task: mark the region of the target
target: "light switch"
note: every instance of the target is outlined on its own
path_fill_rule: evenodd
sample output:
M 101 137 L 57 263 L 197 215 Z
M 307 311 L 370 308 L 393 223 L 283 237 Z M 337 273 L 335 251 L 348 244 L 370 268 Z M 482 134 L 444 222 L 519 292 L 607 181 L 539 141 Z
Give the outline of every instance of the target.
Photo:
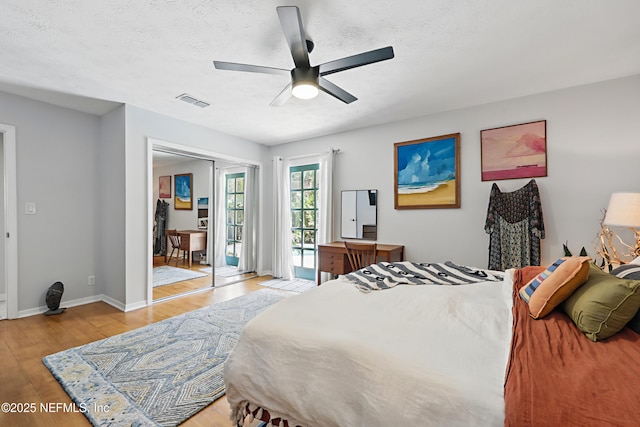
M 33 202 L 27 202 L 25 205 L 25 214 L 30 215 L 35 215 L 36 213 L 36 204 Z

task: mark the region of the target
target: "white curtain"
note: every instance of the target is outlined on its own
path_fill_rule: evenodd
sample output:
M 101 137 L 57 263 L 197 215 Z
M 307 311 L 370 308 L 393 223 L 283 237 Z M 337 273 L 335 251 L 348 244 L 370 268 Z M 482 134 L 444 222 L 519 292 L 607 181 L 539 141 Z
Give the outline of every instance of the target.
M 290 193 L 289 176 L 289 164 L 288 160 L 278 157 L 274 157 L 273 161 L 274 203 L 274 240 L 272 256 L 272 276 L 288 280 L 293 279 L 293 260 L 291 250 L 292 235 L 291 230 Z
M 258 179 L 257 168 L 252 166 L 245 167 L 244 208 L 244 220 L 242 236 L 242 242 L 239 257 L 238 270 L 244 272 L 253 272 L 257 270 L 257 241 L 258 207 Z
M 327 243 L 333 241 L 333 168 L 335 152 L 331 147 L 328 153 L 321 155 L 319 163 L 318 216 L 318 229 L 317 244 Z M 330 273 L 322 273 L 320 278 L 321 282 L 330 279 Z M 318 268 L 318 260 L 316 257 L 316 265 Z
M 217 192 L 215 188 L 216 182 L 216 175 L 215 162 L 211 161 L 209 169 L 209 182 L 208 203 L 207 226 L 207 248 L 209 248 L 206 252 L 206 261 L 208 265 L 214 265 L 215 254 L 215 240 L 217 236 L 215 232 L 215 221 L 216 217 L 215 208 L 215 197 Z M 214 248 L 213 252 L 211 248 Z
M 215 252 L 214 266 L 218 267 L 227 265 L 225 256 L 226 250 L 226 203 L 225 192 L 226 182 L 224 169 L 216 168 L 215 171 L 215 193 L 213 209 L 215 209 L 215 222 L 214 226 Z

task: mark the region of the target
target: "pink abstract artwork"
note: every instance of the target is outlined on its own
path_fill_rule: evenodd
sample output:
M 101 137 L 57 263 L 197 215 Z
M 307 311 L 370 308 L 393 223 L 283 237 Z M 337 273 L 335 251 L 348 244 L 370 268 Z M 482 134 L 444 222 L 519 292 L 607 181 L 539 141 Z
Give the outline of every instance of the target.
M 496 128 L 481 131 L 481 161 L 482 181 L 524 178 L 542 177 L 547 176 L 546 137 L 546 120 Z

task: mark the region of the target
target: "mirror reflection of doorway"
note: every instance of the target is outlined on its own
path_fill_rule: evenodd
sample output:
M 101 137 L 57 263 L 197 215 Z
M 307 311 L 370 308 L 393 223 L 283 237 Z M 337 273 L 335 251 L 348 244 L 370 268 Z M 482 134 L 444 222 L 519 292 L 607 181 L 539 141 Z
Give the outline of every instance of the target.
M 156 301 L 190 293 L 202 291 L 214 286 L 218 287 L 255 277 L 255 273 L 242 273 L 236 268 L 235 272 L 224 271 L 220 263 L 216 263 L 216 251 L 218 246 L 215 242 L 217 234 L 215 220 L 219 219 L 216 214 L 216 172 L 220 167 L 229 168 L 235 165 L 210 158 L 204 159 L 194 154 L 174 153 L 154 149 L 152 153 L 153 163 L 153 211 L 151 220 L 153 224 L 153 265 L 151 285 L 152 299 Z M 244 221 L 244 212 L 234 214 L 235 223 Z M 233 237 L 242 237 L 242 230 Z M 243 193 L 237 200 L 244 200 Z M 226 222 L 227 216 L 219 218 Z

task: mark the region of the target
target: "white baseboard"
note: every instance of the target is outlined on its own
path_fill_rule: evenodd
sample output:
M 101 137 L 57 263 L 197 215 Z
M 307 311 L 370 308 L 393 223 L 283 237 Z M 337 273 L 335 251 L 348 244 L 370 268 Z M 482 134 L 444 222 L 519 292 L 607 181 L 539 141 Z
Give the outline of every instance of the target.
M 140 301 L 140 302 L 129 304 L 126 305 L 124 310 L 123 311 L 127 312 L 135 310 L 146 307 L 149 305 L 145 302 L 147 301 Z
M 68 308 L 96 302 L 102 301 L 103 295 L 95 295 L 93 296 L 66 301 L 61 301 L 60 307 L 64 308 Z M 41 314 L 47 311 L 49 307 L 43 306 L 39 307 L 25 310 L 18 311 L 18 318 L 28 317 L 31 316 Z
M 100 295 L 102 301 L 108 304 L 121 311 L 126 311 L 125 309 L 125 305 L 119 301 L 113 298 L 103 294 L 104 295 Z
M 64 308 L 68 308 L 96 302 L 104 302 L 121 311 L 126 312 L 146 307 L 148 306 L 145 301 L 126 305 L 106 295 L 101 294 L 67 301 L 61 301 L 60 307 Z M 40 307 L 19 311 L 17 317 L 20 318 L 41 314 L 49 310 L 45 305 Z

